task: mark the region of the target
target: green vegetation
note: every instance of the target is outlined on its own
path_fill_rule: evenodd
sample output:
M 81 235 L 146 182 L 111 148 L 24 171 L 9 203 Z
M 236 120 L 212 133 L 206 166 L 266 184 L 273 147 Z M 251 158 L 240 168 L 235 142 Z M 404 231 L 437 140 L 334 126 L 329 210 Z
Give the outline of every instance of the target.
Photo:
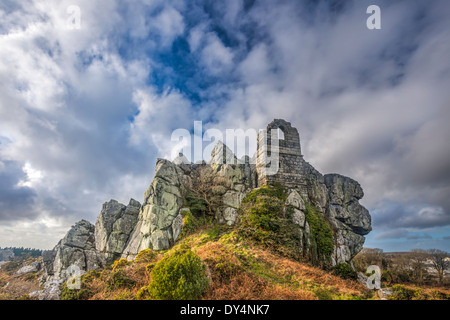
M 205 269 L 199 257 L 189 249 L 180 249 L 159 261 L 151 271 L 151 281 L 148 287 L 148 291 L 151 297 L 155 299 L 168 300 L 181 300 L 198 299 L 208 285 L 209 281 L 207 277 Z
M 179 239 L 185 238 L 187 236 L 193 233 L 201 227 L 207 224 L 211 224 L 213 220 L 213 217 L 203 215 L 194 214 L 193 211 L 189 210 L 190 211 L 185 211 L 181 212 L 181 213 L 183 217 L 183 225 L 181 233 L 179 237 Z
M 213 224 L 199 227 L 196 231 L 182 239 L 169 250 L 157 251 L 150 249 L 142 250 L 133 261 L 118 260 L 104 270 L 90 271 L 82 277 L 80 290 L 69 290 L 65 285 L 61 297 L 65 300 L 112 300 L 189 299 L 226 299 L 230 300 L 255 299 L 293 299 L 297 300 L 326 299 L 338 300 L 343 299 L 366 299 L 371 298 L 366 289 L 354 281 L 337 277 L 308 263 L 296 261 L 275 250 L 267 250 L 266 246 L 246 237 L 239 236 L 237 230 L 226 226 Z
M 315 292 L 316 297 L 320 300 L 333 300 L 334 293 L 333 290 L 328 289 L 324 288 L 318 288 Z
M 368 266 L 373 265 L 378 265 L 382 272 L 381 280 L 384 285 L 388 286 L 396 284 L 403 284 L 424 286 L 435 286 L 433 285 L 443 286 L 448 285 L 448 279 L 444 279 L 442 270 L 446 269 L 443 264 L 439 265 L 439 262 L 445 263 L 445 258 L 449 254 L 438 251 L 436 257 L 436 250 L 432 249 L 428 250 L 414 249 L 408 252 L 390 253 L 385 253 L 382 249 L 376 248 L 365 248 L 355 256 L 352 262 L 358 272 L 365 272 Z
M 286 193 L 283 187 L 277 183 L 271 186 L 264 186 L 250 192 L 242 201 L 240 223 L 237 228 L 239 235 L 253 240 L 258 243 L 274 249 L 286 256 L 297 259 L 301 258 L 300 253 L 303 249 L 303 255 L 308 258 L 315 264 L 328 265 L 334 247 L 333 238 L 333 233 L 329 223 L 313 205 L 306 204 L 306 219 L 310 227 L 311 235 L 308 241 L 302 241 L 300 233 L 297 226 L 292 223 L 293 208 L 285 205 L 286 197 Z M 310 243 L 310 246 L 306 248 L 301 247 L 301 243 Z
M 306 214 L 306 219 L 310 227 L 312 233 L 314 237 L 314 241 L 316 245 L 316 252 L 314 252 L 314 245 L 313 248 L 313 252 L 311 252 L 311 257 L 314 264 L 317 264 L 321 262 L 328 263 L 334 248 L 333 237 L 333 233 L 329 223 L 315 207 L 305 202 Z
M 284 255 L 296 259 L 300 259 L 300 245 L 301 241 L 299 233 L 296 226 L 292 222 L 292 211 L 285 208 L 286 194 L 282 186 L 277 184 L 272 186 L 264 186 L 250 192 L 242 201 L 240 221 L 237 230 L 239 235 L 252 240 L 266 247 L 271 248 Z
M 1 250 L 9 249 L 12 250 L 16 258 L 17 257 L 26 257 L 37 258 L 41 256 L 42 252 L 42 250 L 30 248 L 18 247 L 3 247 L 5 248 L 0 247 L 0 251 Z
M 391 300 L 450 300 L 450 295 L 445 293 L 438 290 L 433 290 L 427 293 L 423 289 L 419 288 L 414 288 L 408 287 L 398 284 L 391 287 L 393 294 L 388 298 Z
M 275 183 L 271 185 L 272 186 L 267 185 L 260 188 L 254 190 L 247 195 L 242 201 L 243 204 L 248 203 L 255 203 L 258 197 L 263 196 L 267 196 L 273 198 L 279 199 L 280 201 L 284 201 L 286 198 L 286 193 L 283 187 L 280 183 Z
M 334 274 L 344 279 L 355 279 L 357 278 L 357 274 L 349 264 L 345 263 L 335 265 L 332 269 Z
M 143 262 L 150 262 L 154 260 L 158 255 L 158 252 L 154 250 L 150 249 L 145 249 L 140 252 L 139 253 L 134 260 L 134 262 L 138 263 Z
M 4 271 L 8 273 L 8 274 L 12 274 L 18 270 L 22 265 L 20 262 L 16 261 L 9 261 L 5 263 L 1 266 L 2 271 Z
M 112 266 L 112 270 L 115 271 L 116 271 L 125 266 L 129 263 L 127 259 L 122 259 L 114 261 L 113 265 Z
M 121 269 L 117 269 L 119 270 L 113 270 L 113 271 L 107 281 L 107 290 L 111 290 L 119 288 L 128 288 L 130 289 L 134 287 L 136 283 L 135 281 L 127 277 L 126 273 Z
M 193 191 L 189 190 L 186 195 L 185 198 L 186 205 L 194 215 L 198 217 L 203 216 L 205 216 L 209 211 L 208 205 L 206 201 L 203 199 L 199 197 L 197 197 Z
M 91 293 L 86 289 L 71 289 L 66 286 L 64 286 L 61 292 L 60 300 L 88 300 L 91 295 Z

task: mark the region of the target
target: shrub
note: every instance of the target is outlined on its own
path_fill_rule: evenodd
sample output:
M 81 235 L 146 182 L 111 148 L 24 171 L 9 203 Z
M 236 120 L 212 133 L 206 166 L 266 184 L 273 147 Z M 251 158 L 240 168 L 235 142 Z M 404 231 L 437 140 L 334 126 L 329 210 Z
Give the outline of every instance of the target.
M 257 197 L 262 196 L 266 196 L 278 199 L 282 201 L 283 203 L 286 198 L 286 194 L 284 189 L 279 183 L 275 183 L 271 186 L 267 185 L 263 186 L 250 192 L 242 201 L 242 203 L 255 203 Z
M 208 205 L 205 200 L 196 196 L 193 191 L 189 190 L 186 195 L 185 198 L 186 204 L 187 206 L 193 214 L 198 217 L 206 215 L 209 211 Z
M 1 266 L 1 268 L 2 270 L 10 274 L 14 273 L 15 272 L 21 267 L 21 263 L 20 263 L 16 261 L 9 261 L 5 263 Z
M 240 222 L 237 228 L 239 235 L 253 240 L 261 244 L 274 249 L 284 255 L 293 258 L 299 258 L 300 246 L 301 241 L 297 226 L 292 223 L 292 212 L 285 210 L 284 204 L 286 197 L 284 190 L 279 184 L 272 186 L 266 186 L 253 190 L 244 198 L 242 202 Z
M 190 211 L 186 211 L 182 212 L 183 218 L 183 224 L 181 232 L 179 239 L 184 238 L 184 237 L 193 233 L 199 228 L 204 225 L 212 223 L 213 219 L 213 217 L 209 216 L 197 216 L 194 214 L 189 210 Z
M 343 263 L 342 263 L 335 265 L 333 268 L 333 273 L 338 276 L 344 279 L 355 279 L 357 278 L 357 274 L 349 264 Z
M 134 260 L 134 261 L 138 263 L 143 262 L 147 262 L 147 263 L 152 261 L 156 258 L 158 254 L 157 251 L 155 251 L 151 249 L 145 249 L 141 251 L 140 251 Z
M 450 299 L 450 295 L 440 291 L 436 290 L 432 290 L 430 293 L 430 299 L 435 300 L 448 300 Z
M 112 289 L 123 288 L 130 288 L 130 289 L 134 287 L 136 283 L 134 280 L 128 278 L 122 269 L 118 269 L 120 270 L 114 271 L 112 272 L 108 280 L 107 281 L 107 289 L 112 290 Z
M 148 288 L 148 286 L 144 286 L 137 291 L 136 295 L 136 299 L 139 300 L 149 300 L 150 298 Z
M 114 261 L 113 265 L 112 266 L 112 270 L 115 271 L 125 266 L 129 263 L 127 259 L 122 259 Z
M 324 288 L 319 288 L 315 290 L 315 294 L 318 299 L 321 300 L 333 300 L 333 292 Z
M 87 300 L 90 298 L 91 294 L 90 290 L 84 289 L 71 289 L 66 286 L 65 285 L 63 289 L 61 292 L 60 300 Z
M 152 298 L 160 300 L 181 300 L 198 299 L 209 284 L 205 269 L 199 257 L 190 250 L 180 249 L 171 255 L 164 258 L 158 262 L 152 270 L 151 275 L 151 281 L 148 287 L 148 290 Z
M 321 261 L 324 256 L 328 260 L 334 250 L 333 233 L 329 223 L 316 208 L 306 203 L 305 202 L 306 214 L 306 219 L 309 225 L 315 241 L 317 246 L 317 256 Z
M 427 293 L 421 288 L 416 288 L 412 289 L 398 284 L 391 287 L 393 294 L 388 299 L 395 300 L 446 300 L 450 299 L 450 296 L 444 293 L 437 290 L 432 290 Z
M 393 276 L 391 271 L 389 270 L 384 270 L 382 271 L 381 280 L 382 282 L 390 285 L 391 284 L 393 283 Z
M 25 275 L 23 279 L 26 281 L 31 281 L 37 279 L 37 273 L 31 272 L 33 273 L 29 273 Z
M 98 278 L 101 276 L 101 272 L 98 270 L 91 270 L 84 274 L 81 279 L 82 281 L 82 285 L 85 284 L 91 283 L 93 280 Z
M 416 288 L 414 291 L 413 300 L 428 300 L 429 298 L 428 294 L 425 293 L 423 289 L 419 288 Z
M 153 263 L 149 263 L 148 266 L 147 264 L 145 268 L 146 272 L 150 273 L 153 268 L 154 268 L 156 264 L 154 261 Z
M 395 285 L 391 287 L 392 292 L 393 292 L 389 299 L 394 300 L 411 300 L 413 299 L 415 295 L 415 291 L 404 286 L 400 285 Z

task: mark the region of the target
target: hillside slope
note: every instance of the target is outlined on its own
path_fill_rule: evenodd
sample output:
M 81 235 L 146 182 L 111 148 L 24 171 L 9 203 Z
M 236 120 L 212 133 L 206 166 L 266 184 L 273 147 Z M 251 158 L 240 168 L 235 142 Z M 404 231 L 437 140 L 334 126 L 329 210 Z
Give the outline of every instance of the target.
M 304 262 L 300 262 L 282 255 L 261 245 L 256 244 L 241 237 L 231 228 L 214 224 L 201 227 L 194 233 L 184 238 L 168 251 L 143 250 L 133 261 L 118 260 L 111 266 L 102 270 L 91 271 L 82 277 L 82 290 L 75 290 L 63 289 L 62 299 L 156 299 L 149 291 L 149 285 L 152 281 L 152 270 L 162 261 L 183 251 L 189 250 L 199 257 L 205 268 L 205 273 L 208 280 L 208 285 L 205 290 L 198 295 L 198 299 L 211 299 L 215 300 L 228 299 L 247 299 L 251 300 L 268 299 L 295 299 L 304 300 L 327 299 L 370 299 L 374 294 L 354 280 L 346 280 Z

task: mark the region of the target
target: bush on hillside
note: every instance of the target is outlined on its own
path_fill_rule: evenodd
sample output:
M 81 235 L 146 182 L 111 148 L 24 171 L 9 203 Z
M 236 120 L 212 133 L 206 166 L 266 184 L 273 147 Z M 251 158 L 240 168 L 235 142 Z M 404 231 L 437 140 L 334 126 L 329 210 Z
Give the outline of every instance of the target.
M 209 283 L 204 266 L 198 256 L 189 249 L 180 249 L 171 255 L 164 258 L 155 265 L 151 272 L 151 281 L 148 287 L 148 292 L 153 299 L 164 300 L 187 300 L 198 299 L 207 287 Z
M 298 259 L 299 257 L 301 238 L 296 226 L 292 222 L 292 212 L 286 209 L 284 205 L 286 198 L 286 194 L 284 189 L 280 184 L 275 184 L 271 186 L 267 185 L 252 191 L 243 199 L 241 210 L 240 222 L 237 228 L 239 235 L 257 242 L 258 243 L 271 248 L 286 256 Z
M 355 279 L 357 278 L 357 274 L 349 264 L 345 263 L 341 263 L 336 265 L 333 267 L 333 273 L 338 276 L 344 279 Z

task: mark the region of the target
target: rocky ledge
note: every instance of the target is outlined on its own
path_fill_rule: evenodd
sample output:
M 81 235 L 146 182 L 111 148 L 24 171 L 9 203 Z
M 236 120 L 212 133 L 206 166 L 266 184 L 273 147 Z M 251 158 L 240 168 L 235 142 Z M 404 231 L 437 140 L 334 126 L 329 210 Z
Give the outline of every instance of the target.
M 127 206 L 114 200 L 104 203 L 95 225 L 85 220 L 76 223 L 54 249 L 43 253 L 43 267 L 46 277 L 48 291 L 54 290 L 53 284 L 59 284 L 72 275 L 67 270 L 76 266 L 82 272 L 105 266 L 120 258 L 132 259 L 142 250 L 150 248 L 157 250 L 168 249 L 173 245 L 181 233 L 183 226 L 183 213 L 189 210 L 186 204 L 185 197 L 187 190 L 193 186 L 196 175 L 206 167 L 210 174 L 227 182 L 217 187 L 222 203 L 215 212 L 216 223 L 231 225 L 238 223 L 240 203 L 248 193 L 258 187 L 258 171 L 255 164 L 250 164 L 248 157 L 238 160 L 228 148 L 219 142 L 212 152 L 210 164 L 190 164 L 182 154 L 172 162 L 164 159 L 158 159 L 153 180 L 145 193 L 145 198 L 142 204 L 132 198 Z M 299 251 L 308 250 L 311 230 L 305 217 L 307 213 L 306 205 L 314 206 L 329 223 L 333 231 L 334 250 L 329 258 L 332 265 L 343 263 L 351 263 L 351 259 L 362 249 L 365 235 L 371 231 L 371 218 L 367 209 L 358 202 L 364 194 L 360 184 L 353 179 L 337 174 L 322 175 L 300 156 L 295 161 L 295 169 L 302 184 L 297 187 L 288 187 L 286 205 L 293 209 L 292 223 L 296 225 L 303 241 L 299 246 Z M 227 163 L 222 163 L 222 155 L 228 159 Z M 232 159 L 235 164 L 228 164 Z

